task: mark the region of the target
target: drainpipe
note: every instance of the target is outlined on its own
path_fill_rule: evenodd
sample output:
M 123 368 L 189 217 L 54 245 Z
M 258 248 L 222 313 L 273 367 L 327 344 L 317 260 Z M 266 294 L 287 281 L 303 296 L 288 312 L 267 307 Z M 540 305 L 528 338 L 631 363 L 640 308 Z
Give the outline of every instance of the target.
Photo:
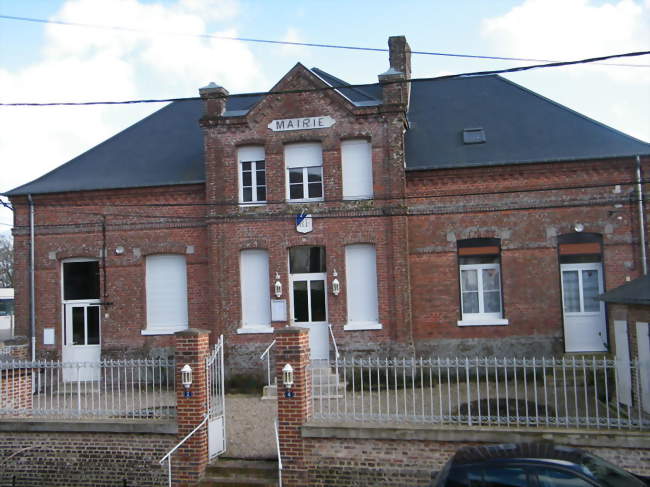
M 640 234 L 641 258 L 642 263 L 643 275 L 647 275 L 648 271 L 647 266 L 646 243 L 645 236 L 645 219 L 643 197 L 643 193 L 641 173 L 641 165 L 640 156 L 636 155 L 636 177 L 638 197 L 639 226 Z
M 35 212 L 33 199 L 31 194 L 28 194 L 28 199 L 30 210 L 29 216 L 30 226 L 30 261 L 29 265 L 30 269 L 30 324 L 31 346 L 31 359 L 32 361 L 36 360 L 36 342 L 35 319 L 35 239 L 34 220 Z

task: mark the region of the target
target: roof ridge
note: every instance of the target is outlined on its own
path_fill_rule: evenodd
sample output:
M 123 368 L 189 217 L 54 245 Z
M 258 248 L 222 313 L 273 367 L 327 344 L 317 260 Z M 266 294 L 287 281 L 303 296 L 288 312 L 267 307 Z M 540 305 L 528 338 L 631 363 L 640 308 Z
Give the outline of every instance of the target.
M 354 91 L 373 100 L 377 100 L 377 98 L 360 87 L 358 86 L 354 86 L 347 82 L 321 69 L 316 67 L 312 67 L 311 71 L 315 72 L 322 80 L 321 74 L 333 79 L 342 84 L 346 88 Z M 325 79 L 323 80 L 331 86 L 334 86 Z M 368 83 L 367 86 L 374 85 L 374 83 Z M 363 85 L 366 86 L 366 84 Z

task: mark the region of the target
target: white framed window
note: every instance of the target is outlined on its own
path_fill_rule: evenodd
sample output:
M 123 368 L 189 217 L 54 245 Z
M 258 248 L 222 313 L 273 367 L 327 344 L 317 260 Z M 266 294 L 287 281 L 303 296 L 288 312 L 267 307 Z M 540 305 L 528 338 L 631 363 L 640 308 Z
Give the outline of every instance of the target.
M 172 254 L 162 254 L 146 256 L 146 289 L 147 329 L 142 331 L 142 335 L 169 334 L 188 328 L 187 266 L 185 256 Z
M 347 323 L 343 330 L 360 330 L 381 329 L 383 325 L 379 324 L 376 261 L 376 251 L 374 245 L 368 244 L 353 244 L 345 247 L 347 312 Z
M 458 241 L 458 253 L 460 288 L 460 300 L 462 319 L 458 322 L 458 326 L 503 325 L 508 325 L 508 320 L 503 317 L 503 303 L 501 279 L 500 252 L 500 243 L 498 239 L 481 238 Z
M 323 201 L 324 197 L 323 182 L 322 153 L 322 148 L 320 143 L 297 143 L 286 145 L 284 151 L 287 186 L 287 200 L 293 202 L 316 201 Z
M 270 284 L 269 277 L 269 256 L 267 251 L 262 249 L 249 249 L 240 251 L 240 267 L 242 314 L 241 326 L 237 333 L 272 333 L 271 318 Z
M 267 199 L 265 156 L 264 148 L 259 146 L 247 146 L 238 148 L 237 154 L 239 177 L 239 199 L 240 203 L 249 204 L 256 204 L 265 203 Z
M 356 139 L 343 141 L 341 145 L 342 172 L 343 192 L 343 199 L 349 200 L 370 199 L 373 197 L 372 153 L 371 143 L 366 140 Z

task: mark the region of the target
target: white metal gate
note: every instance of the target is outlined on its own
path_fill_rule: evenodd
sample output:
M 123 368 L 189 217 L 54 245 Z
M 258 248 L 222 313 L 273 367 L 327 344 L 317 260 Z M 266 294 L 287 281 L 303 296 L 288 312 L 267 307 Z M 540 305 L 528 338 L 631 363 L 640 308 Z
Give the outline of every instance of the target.
M 223 343 L 223 335 L 221 335 L 218 342 L 215 346 L 213 352 L 206 358 L 206 372 L 208 393 L 207 398 L 208 424 L 208 439 L 209 459 L 211 460 L 222 453 L 226 450 L 225 398 L 224 383 L 224 373 L 223 358 L 224 354 Z

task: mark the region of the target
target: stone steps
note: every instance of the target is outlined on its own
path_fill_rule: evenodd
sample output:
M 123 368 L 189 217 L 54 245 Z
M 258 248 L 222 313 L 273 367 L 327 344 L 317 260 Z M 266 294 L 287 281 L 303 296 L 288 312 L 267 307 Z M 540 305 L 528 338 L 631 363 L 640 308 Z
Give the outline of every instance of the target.
M 207 468 L 204 477 L 199 483 L 199 487 L 272 487 L 277 487 L 278 483 L 278 464 L 277 460 L 256 460 L 234 459 L 225 459 L 221 458 L 212 462 Z

